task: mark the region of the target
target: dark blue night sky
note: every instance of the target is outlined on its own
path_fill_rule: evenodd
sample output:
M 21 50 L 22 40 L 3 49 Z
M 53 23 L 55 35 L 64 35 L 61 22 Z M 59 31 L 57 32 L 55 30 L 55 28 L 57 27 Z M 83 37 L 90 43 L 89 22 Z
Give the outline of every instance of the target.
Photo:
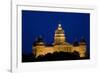
M 76 13 L 72 12 L 74 13 L 68 12 L 54 12 L 40 11 L 36 11 L 22 10 L 22 52 L 23 54 L 27 54 L 32 53 L 32 45 L 36 38 L 40 36 L 42 36 L 45 43 L 48 44 L 52 44 L 54 40 L 53 37 L 54 37 L 54 33 L 57 28 L 59 23 L 62 24 L 62 28 L 64 29 L 66 37 L 66 41 L 70 42 L 68 43 L 73 43 L 77 38 L 78 43 L 82 37 L 84 37 L 87 43 L 88 52 L 89 52 L 90 38 L 90 14 L 88 13 Z

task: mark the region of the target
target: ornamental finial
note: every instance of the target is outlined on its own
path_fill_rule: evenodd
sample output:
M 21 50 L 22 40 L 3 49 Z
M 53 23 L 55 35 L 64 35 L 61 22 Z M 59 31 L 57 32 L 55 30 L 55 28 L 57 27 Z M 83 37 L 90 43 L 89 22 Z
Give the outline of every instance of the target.
M 60 27 L 61 27 L 61 24 L 57 25 Z
M 58 30 L 62 30 L 61 24 L 58 24 Z

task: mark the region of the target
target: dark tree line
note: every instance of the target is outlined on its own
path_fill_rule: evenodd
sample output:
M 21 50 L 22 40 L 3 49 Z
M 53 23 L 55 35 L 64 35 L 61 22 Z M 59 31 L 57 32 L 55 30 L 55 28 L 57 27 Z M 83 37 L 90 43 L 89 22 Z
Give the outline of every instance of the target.
M 42 56 L 38 56 L 36 59 L 35 56 L 32 54 L 26 55 L 22 55 L 22 62 L 33 62 L 46 61 L 54 61 L 67 60 L 76 60 L 85 59 L 89 59 L 87 57 L 83 58 L 80 58 L 79 53 L 75 51 L 76 52 L 71 53 L 67 52 L 68 53 L 64 52 L 54 52 L 53 54 L 49 53 L 44 56 L 40 55 Z

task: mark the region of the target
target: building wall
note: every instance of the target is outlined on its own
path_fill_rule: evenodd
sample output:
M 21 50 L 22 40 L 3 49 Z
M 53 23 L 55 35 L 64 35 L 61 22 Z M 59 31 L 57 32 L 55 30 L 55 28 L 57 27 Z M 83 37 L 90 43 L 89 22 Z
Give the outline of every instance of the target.
M 74 52 L 75 51 L 79 53 L 80 57 L 85 57 L 86 50 L 86 46 L 75 46 L 77 47 L 73 47 L 72 52 Z
M 70 46 L 66 45 L 59 45 L 61 46 L 57 45 L 56 46 L 50 47 L 43 46 L 39 46 L 35 47 L 36 51 L 35 49 L 36 54 L 35 52 L 36 57 L 40 56 L 41 55 L 42 56 L 43 54 L 43 56 L 49 53 L 51 53 L 51 54 L 55 52 L 75 52 L 75 51 L 79 53 L 80 55 L 80 57 L 85 57 L 86 47 L 87 46 L 81 46 L 83 45 L 79 46 L 76 46 L 76 47 L 69 45 Z

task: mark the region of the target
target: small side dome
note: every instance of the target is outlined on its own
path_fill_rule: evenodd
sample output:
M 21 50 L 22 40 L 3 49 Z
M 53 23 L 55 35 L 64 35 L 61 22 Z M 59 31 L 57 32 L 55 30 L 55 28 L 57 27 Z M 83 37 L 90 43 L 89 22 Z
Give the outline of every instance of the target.
M 73 44 L 73 46 L 79 46 L 79 44 L 76 40 Z
M 80 41 L 80 45 L 86 45 L 86 41 L 83 37 Z
M 43 42 L 43 38 L 40 36 L 36 39 L 37 43 L 42 42 Z
M 33 46 L 38 46 L 36 45 L 40 46 L 44 45 L 44 44 L 43 40 L 41 36 L 39 36 L 33 44 Z
M 79 42 L 84 43 L 82 42 L 86 43 L 86 40 L 85 39 L 81 39 L 81 41 Z

